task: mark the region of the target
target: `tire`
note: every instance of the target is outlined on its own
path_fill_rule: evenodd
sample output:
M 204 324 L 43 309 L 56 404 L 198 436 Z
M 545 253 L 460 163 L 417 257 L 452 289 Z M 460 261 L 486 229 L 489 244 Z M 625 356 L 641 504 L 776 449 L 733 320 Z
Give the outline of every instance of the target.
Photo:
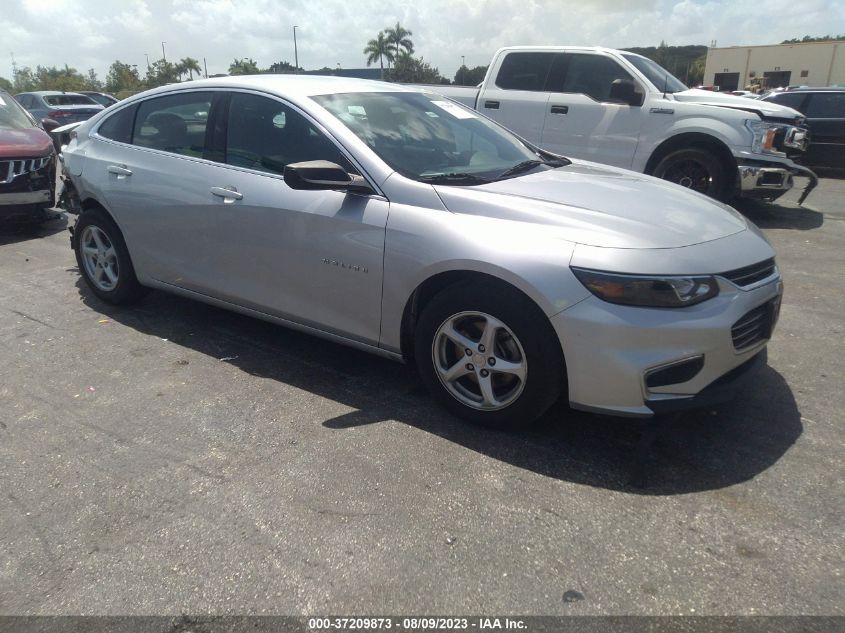
M 654 176 L 686 187 L 715 199 L 724 201 L 730 198 L 729 181 L 724 165 L 717 155 L 705 149 L 689 148 L 675 151 L 662 158 L 653 171 Z
M 133 303 L 149 291 L 138 282 L 123 236 L 118 227 L 106 213 L 98 209 L 92 209 L 84 212 L 76 223 L 73 235 L 73 245 L 80 273 L 94 294 L 105 302 L 117 305 Z
M 448 287 L 435 296 L 425 307 L 418 320 L 415 335 L 415 357 L 421 377 L 437 401 L 456 416 L 473 423 L 496 429 L 515 429 L 528 427 L 556 401 L 565 385 L 565 367 L 557 338 L 546 316 L 531 302 L 516 290 L 500 284 L 469 282 Z M 493 341 L 493 354 L 482 344 Z M 485 336 L 485 326 L 493 326 L 489 331 L 492 335 Z M 482 390 L 482 383 L 489 389 Z

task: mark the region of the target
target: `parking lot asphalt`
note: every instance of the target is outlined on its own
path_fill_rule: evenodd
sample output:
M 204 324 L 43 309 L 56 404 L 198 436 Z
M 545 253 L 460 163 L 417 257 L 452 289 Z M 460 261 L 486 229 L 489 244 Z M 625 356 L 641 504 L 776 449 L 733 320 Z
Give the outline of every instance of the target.
M 796 207 L 797 192 L 776 204 L 741 202 L 737 206 L 762 228 L 777 250 L 786 288 L 780 321 L 769 349 L 769 364 L 737 401 L 662 425 L 648 461 L 649 483 L 643 490 L 628 484 L 640 427 L 630 420 L 582 414 L 557 405 L 535 429 L 519 434 L 489 432 L 464 425 L 437 408 L 410 368 L 233 313 L 154 291 L 138 307 L 114 308 L 99 302 L 81 282 L 62 218 L 35 232 L 6 229 L 0 241 L 0 614 L 646 614 L 843 614 L 843 339 L 845 328 L 845 180 L 824 179 L 803 208 Z

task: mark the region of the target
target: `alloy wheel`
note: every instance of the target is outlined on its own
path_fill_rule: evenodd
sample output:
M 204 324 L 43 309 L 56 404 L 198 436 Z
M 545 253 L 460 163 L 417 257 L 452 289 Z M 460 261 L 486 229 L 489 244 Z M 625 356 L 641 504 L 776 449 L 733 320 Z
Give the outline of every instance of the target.
M 102 229 L 92 224 L 85 227 L 80 238 L 80 246 L 83 262 L 87 276 L 97 288 L 105 292 L 109 292 L 115 289 L 119 280 L 119 267 L 117 255 L 113 243 Z

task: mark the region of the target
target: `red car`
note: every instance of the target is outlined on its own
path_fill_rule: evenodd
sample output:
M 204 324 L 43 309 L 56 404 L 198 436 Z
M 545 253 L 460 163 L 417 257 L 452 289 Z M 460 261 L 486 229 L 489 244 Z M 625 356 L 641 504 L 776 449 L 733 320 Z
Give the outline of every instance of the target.
M 55 169 L 55 150 L 51 137 L 8 93 L 0 90 L 0 221 L 17 220 L 40 222 L 53 217 L 47 210 L 54 205 Z

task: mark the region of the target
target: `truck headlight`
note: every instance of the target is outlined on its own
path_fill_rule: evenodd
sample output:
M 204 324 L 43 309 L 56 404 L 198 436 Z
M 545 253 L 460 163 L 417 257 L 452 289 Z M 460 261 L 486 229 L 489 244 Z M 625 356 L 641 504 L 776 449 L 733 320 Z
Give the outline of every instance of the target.
M 747 119 L 745 124 L 752 134 L 752 141 L 751 148 L 753 153 L 766 154 L 771 154 L 781 156 L 786 155 L 775 147 L 776 136 L 783 126 L 778 124 L 757 120 Z
M 702 302 L 715 296 L 719 293 L 717 280 L 712 276 L 646 276 L 621 274 L 571 267 L 574 274 L 587 289 L 602 300 L 617 304 L 645 307 L 665 307 L 669 308 L 684 307 Z

